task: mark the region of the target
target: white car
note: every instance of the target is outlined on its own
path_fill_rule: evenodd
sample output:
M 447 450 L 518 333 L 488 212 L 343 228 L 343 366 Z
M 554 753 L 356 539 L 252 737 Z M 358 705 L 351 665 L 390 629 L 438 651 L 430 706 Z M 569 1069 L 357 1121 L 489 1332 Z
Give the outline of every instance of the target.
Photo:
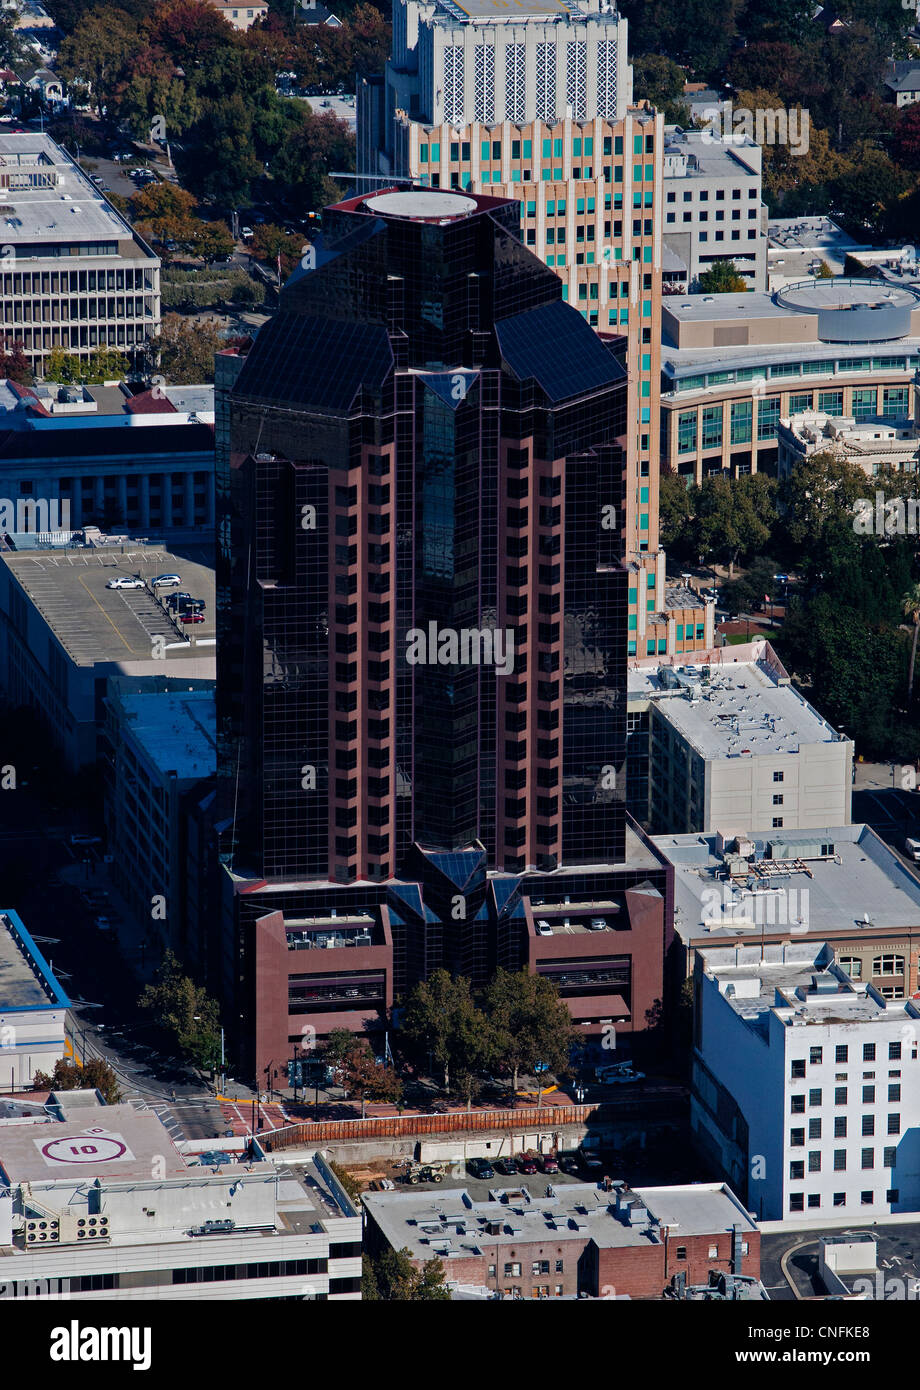
M 624 1084 L 643 1080 L 645 1074 L 634 1070 L 629 1064 L 624 1065 L 615 1065 L 608 1067 L 599 1067 L 596 1071 L 596 1080 L 603 1085 Z
M 140 578 L 128 576 L 117 576 L 106 583 L 106 589 L 138 589 L 144 587 L 144 583 Z
M 549 922 L 545 920 L 537 920 L 536 929 L 537 934 L 544 937 L 553 935 L 552 928 Z
M 176 574 L 163 574 L 154 577 L 151 582 L 154 589 L 176 587 L 180 585 L 182 581 L 180 576 Z

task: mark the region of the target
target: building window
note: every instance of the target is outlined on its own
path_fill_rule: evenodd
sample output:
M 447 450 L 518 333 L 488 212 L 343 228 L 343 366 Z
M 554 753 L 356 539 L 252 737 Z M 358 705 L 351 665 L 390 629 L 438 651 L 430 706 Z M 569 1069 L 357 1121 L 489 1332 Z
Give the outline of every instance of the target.
M 809 1121 L 809 1139 L 814 1140 L 821 1139 L 822 1135 L 822 1120 L 819 1118 L 811 1118 Z
M 860 1197 L 861 1205 L 872 1205 L 874 1201 L 874 1193 L 871 1191 L 862 1191 Z
M 901 1050 L 901 1041 L 896 1042 L 890 1042 L 888 1048 L 888 1054 L 889 1060 L 900 1060 L 902 1055 Z
M 896 1147 L 891 1146 L 883 1148 L 883 1167 L 893 1169 L 896 1165 Z
M 835 1061 L 839 1064 L 848 1062 L 848 1045 L 837 1045 L 835 1051 Z
M 823 1048 L 819 1046 L 810 1048 L 809 1059 L 810 1064 L 815 1065 L 820 1065 L 823 1060 Z M 816 1094 L 819 1096 L 817 1101 L 812 1100 L 811 1103 L 816 1104 L 820 1104 L 820 1091 L 811 1093 L 812 1096 Z
M 834 1171 L 846 1171 L 846 1150 L 839 1150 L 834 1150 L 833 1161 Z
M 784 771 L 773 771 L 773 783 L 782 783 L 784 780 Z
M 790 1130 L 790 1147 L 804 1147 L 805 1141 L 805 1132 L 804 1128 Z
M 846 1193 L 833 1193 L 833 1207 L 844 1207 L 846 1204 Z
M 808 1166 L 809 1172 L 821 1172 L 821 1155 L 820 1151 L 810 1151 L 808 1155 Z
M 874 1168 L 874 1150 L 871 1148 L 865 1148 L 861 1150 L 861 1168 L 864 1170 L 869 1170 Z
M 772 828 L 783 828 L 783 818 L 779 817 L 774 817 L 772 821 Z
M 875 1116 L 871 1115 L 862 1115 L 861 1128 L 861 1132 L 864 1137 L 870 1137 L 874 1135 L 875 1131 Z
M 686 1261 L 687 1257 L 687 1246 L 677 1246 L 676 1251 L 676 1259 L 679 1260 Z
M 834 1119 L 834 1138 L 847 1137 L 847 1116 L 836 1116 Z
M 805 1112 L 805 1095 L 793 1095 L 791 1098 L 791 1113 L 796 1114 Z
M 731 404 L 730 429 L 730 437 L 732 445 L 752 442 L 752 427 L 753 405 L 751 401 L 744 401 Z
M 889 1114 L 887 1117 L 887 1131 L 888 1135 L 896 1135 L 900 1134 L 900 1114 Z
M 899 1102 L 901 1098 L 901 1088 L 899 1083 L 893 1083 L 888 1085 L 888 1102 Z
M 791 1161 L 789 1167 L 789 1177 L 791 1181 L 799 1181 L 804 1180 L 805 1173 L 803 1161 Z
M 837 958 L 837 963 L 844 972 L 853 980 L 860 980 L 862 976 L 862 960 L 858 957 L 843 956 Z
M 504 1268 L 504 1273 L 505 1277 L 519 1277 L 521 1273 L 521 1267 L 520 1263 L 505 1263 Z
M 896 975 L 902 975 L 904 971 L 904 957 L 896 954 L 887 954 L 873 957 L 872 968 L 872 977 Z M 875 1044 L 865 1044 L 863 1061 L 875 1061 Z M 871 1049 L 871 1056 L 867 1055 L 867 1049 Z
M 875 1086 L 870 1084 L 862 1086 L 862 1100 L 864 1104 L 873 1104 L 875 1101 Z
M 679 412 L 678 421 L 678 453 L 695 452 L 697 447 L 697 411 Z
M 789 1200 L 789 1208 L 791 1212 L 804 1211 L 804 1194 L 791 1194 Z
M 772 804 L 775 806 L 780 806 L 784 804 L 784 798 L 783 794 L 774 794 L 772 798 Z
M 846 1105 L 848 1093 L 847 1087 L 835 1087 L 835 1105 Z
M 790 1074 L 792 1079 L 800 1079 L 805 1077 L 806 1071 L 806 1064 L 804 1059 L 795 1059 L 791 1061 L 791 1070 Z

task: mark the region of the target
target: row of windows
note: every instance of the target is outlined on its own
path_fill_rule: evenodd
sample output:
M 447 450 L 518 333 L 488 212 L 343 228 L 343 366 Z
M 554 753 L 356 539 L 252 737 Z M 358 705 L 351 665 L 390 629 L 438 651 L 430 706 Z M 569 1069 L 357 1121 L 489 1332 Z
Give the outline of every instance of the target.
M 802 1115 L 805 1111 L 806 1096 L 802 1094 L 790 1097 L 790 1113 Z M 900 1102 L 901 1097 L 901 1086 L 899 1081 L 888 1085 L 888 1103 Z M 822 1105 L 823 1089 L 811 1089 L 808 1094 L 808 1104 L 814 1108 Z M 835 1136 L 845 1136 L 847 1132 L 847 1117 L 835 1117 Z M 875 1086 L 863 1086 L 864 1097 L 869 1093 L 865 1103 L 875 1103 Z M 811 1120 L 810 1125 L 818 1127 L 812 1137 L 820 1137 L 821 1120 Z M 874 1117 L 866 1116 L 863 1123 L 874 1122 Z M 873 1132 L 864 1128 L 863 1133 Z
M 594 156 L 594 137 L 577 137 L 572 140 L 572 157 Z M 440 161 L 440 142 L 420 143 L 419 150 L 420 163 L 435 163 Z M 563 139 L 551 137 L 542 139 L 541 146 L 543 157 L 563 157 Z M 634 135 L 633 140 L 633 152 L 635 156 L 654 153 L 654 136 Z M 533 141 L 515 139 L 511 141 L 511 159 L 532 157 Z M 603 137 L 601 149 L 604 156 L 623 155 L 623 137 Z M 455 160 L 470 158 L 470 141 L 452 141 L 450 145 L 450 159 Z M 489 149 L 493 159 L 501 158 L 502 141 L 482 141 L 481 147 L 482 159 L 489 159 Z M 645 165 L 646 178 L 653 178 L 653 165 Z
M 860 1153 L 860 1170 L 872 1170 L 875 1166 L 875 1151 L 870 1148 L 863 1148 Z M 833 1172 L 847 1171 L 847 1151 L 843 1149 L 833 1150 Z M 882 1168 L 893 1169 L 896 1165 L 896 1148 L 892 1146 L 883 1148 Z M 795 1160 L 790 1162 L 790 1180 L 803 1180 L 805 1175 L 805 1161 Z M 811 1151 L 808 1155 L 808 1171 L 812 1173 L 822 1171 L 822 1155 L 820 1151 Z
M 876 1119 L 875 1115 L 870 1114 L 861 1116 L 861 1133 L 863 1137 L 874 1137 L 876 1130 L 875 1125 Z M 899 1114 L 894 1113 L 887 1116 L 887 1134 L 892 1135 L 898 1135 L 901 1131 L 901 1118 Z M 804 1128 L 795 1128 L 790 1130 L 790 1147 L 804 1147 L 806 1141 Z M 809 1121 L 809 1139 L 820 1139 L 822 1135 L 822 1122 L 820 1118 L 814 1118 Z M 835 1125 L 835 1137 L 846 1137 L 846 1125 L 839 1131 Z
M 835 375 L 867 371 L 910 371 L 916 364 L 914 357 L 893 356 L 872 358 L 831 359 L 811 361 L 792 361 L 682 376 L 674 379 L 673 388 L 679 391 L 695 391 L 715 386 L 752 381 L 758 378 L 779 378 L 804 375 Z M 804 409 L 812 408 L 808 405 L 797 408 Z M 813 400 L 810 394 L 806 399 Z
M 679 454 L 721 447 L 724 441 L 725 411 L 723 403 L 679 412 L 677 448 Z M 882 388 L 882 408 L 879 412 L 878 388 L 855 389 L 851 391 L 850 412 L 857 420 L 871 418 L 880 414 L 886 418 L 905 418 L 910 410 L 909 387 Z M 730 403 L 729 414 L 730 441 L 732 445 L 752 442 L 753 401 Z M 781 411 L 781 396 L 764 397 L 758 402 L 758 441 L 775 438 Z M 818 410 L 832 416 L 844 415 L 844 392 L 838 390 L 818 393 Z M 814 393 L 794 393 L 789 396 L 788 415 L 813 409 Z
M 803 1211 L 805 1207 L 805 1193 L 790 1194 L 789 1203 L 789 1212 Z M 875 1204 L 876 1194 L 872 1191 L 861 1191 L 860 1196 L 860 1204 L 864 1206 L 871 1206 Z M 808 1194 L 807 1201 L 809 1210 L 820 1208 L 821 1204 L 821 1194 Z M 832 1203 L 834 1207 L 846 1207 L 846 1194 L 842 1192 L 833 1193 Z M 887 1189 L 885 1196 L 885 1202 L 894 1204 L 899 1202 L 899 1189 Z
M 328 1262 L 324 1259 L 301 1259 L 260 1263 L 246 1263 L 173 1269 L 171 1282 L 176 1285 L 204 1282 L 218 1282 L 245 1279 L 286 1277 L 326 1273 Z
M 709 202 L 709 189 L 689 189 L 682 192 L 682 201 L 686 203 L 692 203 L 694 192 L 698 193 L 698 202 L 703 203 Z M 750 186 L 747 191 L 747 199 L 757 199 L 759 195 L 758 187 Z M 719 188 L 714 191 L 714 196 L 717 201 L 724 201 L 726 197 L 726 189 Z M 668 190 L 666 196 L 667 203 L 672 204 L 677 201 L 676 191 Z M 731 191 L 732 200 L 737 201 L 742 199 L 742 190 L 734 187 Z
M 822 1065 L 825 1049 L 821 1046 L 812 1046 L 809 1050 L 808 1064 L 813 1065 Z M 877 1043 L 865 1043 L 862 1047 L 862 1061 L 873 1062 L 877 1060 Z M 839 1043 L 835 1048 L 835 1064 L 849 1063 L 849 1045 Z M 902 1060 L 902 1045 L 900 1041 L 890 1041 L 888 1045 L 888 1060 Z M 791 1063 L 791 1076 L 800 1078 L 805 1076 L 806 1059 L 793 1059 Z M 900 960 L 903 972 L 903 957 L 884 956 L 875 958 L 880 961 Z

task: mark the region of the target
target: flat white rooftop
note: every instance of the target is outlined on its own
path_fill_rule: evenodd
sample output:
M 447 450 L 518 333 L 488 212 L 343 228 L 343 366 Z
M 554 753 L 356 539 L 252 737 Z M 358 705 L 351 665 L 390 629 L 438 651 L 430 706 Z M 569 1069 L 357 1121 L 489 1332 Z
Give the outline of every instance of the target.
M 823 940 L 842 934 L 920 926 L 920 881 L 867 825 L 848 825 L 809 830 L 752 830 L 748 837 L 755 849 L 753 864 L 780 861 L 784 872 L 769 871 L 767 887 L 789 895 L 793 889 L 799 896 L 793 901 L 806 908 L 809 938 Z M 675 930 L 686 944 L 737 936 L 743 929 L 760 935 L 762 917 L 767 931 L 790 931 L 781 913 L 751 911 L 763 886 L 752 881 L 750 888 L 744 875 L 727 882 L 725 848 L 718 833 L 655 836 L 653 841 L 675 868 Z M 822 847 L 832 847 L 830 855 L 822 855 Z
M 91 243 L 118 241 L 134 243 L 138 257 L 144 254 L 129 225 L 94 187 L 72 159 L 49 136 L 37 133 L 0 134 L 0 171 L 10 179 L 10 186 L 3 188 L 0 215 L 0 238 L 15 247 L 20 243 Z
M 628 699 L 649 698 L 677 732 L 707 761 L 762 755 L 798 754 L 804 746 L 841 742 L 843 737 L 812 708 L 785 676 L 778 676 L 765 660 L 726 665 L 643 668 L 628 671 Z

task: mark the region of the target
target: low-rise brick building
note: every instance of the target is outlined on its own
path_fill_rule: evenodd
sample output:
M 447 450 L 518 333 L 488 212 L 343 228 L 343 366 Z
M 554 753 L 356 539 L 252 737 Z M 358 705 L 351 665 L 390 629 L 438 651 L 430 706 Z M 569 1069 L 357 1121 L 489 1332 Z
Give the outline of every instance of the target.
M 365 1250 L 372 1255 L 388 1248 L 406 1249 L 417 1267 L 436 1256 L 443 1260 L 450 1285 L 486 1289 L 496 1297 L 521 1298 L 575 1297 L 659 1299 L 676 1277 L 689 1285 L 707 1284 L 711 1272 L 760 1280 L 760 1236 L 756 1223 L 727 1185 L 719 1183 L 636 1189 L 606 1179 L 600 1184 L 551 1183 L 539 1198 L 526 1187 L 492 1190 L 487 1201 L 475 1201 L 466 1189 L 364 1194 Z

